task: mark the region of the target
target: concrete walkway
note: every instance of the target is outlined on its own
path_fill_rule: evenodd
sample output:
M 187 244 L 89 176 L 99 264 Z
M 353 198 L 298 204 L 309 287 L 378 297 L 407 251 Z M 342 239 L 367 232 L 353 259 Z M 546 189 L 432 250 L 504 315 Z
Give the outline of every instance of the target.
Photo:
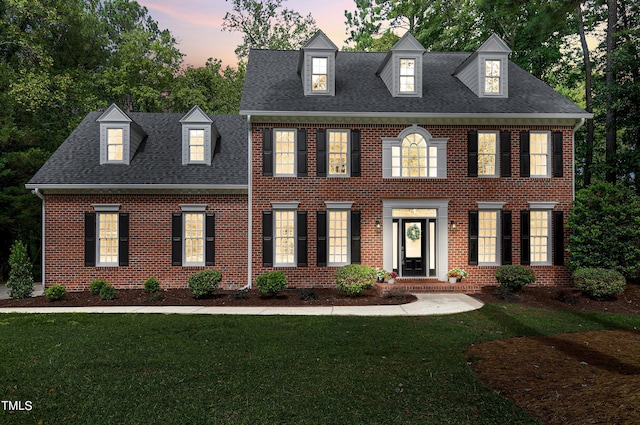
M 469 311 L 481 308 L 484 303 L 464 294 L 416 294 L 418 300 L 412 303 L 399 305 L 365 306 L 290 307 L 216 307 L 194 306 L 125 306 L 103 307 L 49 307 L 27 308 L 0 308 L 0 313 L 137 313 L 173 314 L 246 315 L 324 315 L 347 316 L 421 316 L 451 314 Z M 0 285 L 0 299 L 8 298 L 7 289 Z M 34 290 L 34 294 L 42 294 L 41 286 L 40 291 Z

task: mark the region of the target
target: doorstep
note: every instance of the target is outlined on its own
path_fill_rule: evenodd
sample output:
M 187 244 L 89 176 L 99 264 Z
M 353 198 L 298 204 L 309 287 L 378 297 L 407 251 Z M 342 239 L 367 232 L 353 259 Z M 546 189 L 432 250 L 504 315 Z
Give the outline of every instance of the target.
M 405 279 L 401 278 L 395 280 L 395 283 L 376 283 L 375 289 L 380 294 L 384 294 L 397 288 L 410 293 L 450 293 L 471 294 L 481 292 L 482 286 L 476 283 L 471 283 L 461 282 L 455 283 L 443 282 L 433 279 Z

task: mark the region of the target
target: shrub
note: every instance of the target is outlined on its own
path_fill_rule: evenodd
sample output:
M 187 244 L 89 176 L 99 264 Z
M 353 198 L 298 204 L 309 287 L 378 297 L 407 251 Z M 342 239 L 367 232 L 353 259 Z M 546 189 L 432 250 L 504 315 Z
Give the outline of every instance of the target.
M 273 271 L 264 273 L 256 278 L 255 283 L 260 292 L 268 296 L 274 296 L 286 287 L 286 276 L 283 272 L 279 271 Z
M 506 265 L 498 267 L 495 273 L 495 276 L 499 283 L 504 293 L 517 292 L 524 286 L 536 281 L 536 278 L 531 268 L 525 267 L 518 265 Z
M 221 273 L 215 270 L 207 270 L 193 274 L 189 277 L 188 284 L 189 288 L 195 297 L 199 298 L 210 295 L 217 289 L 222 277 Z
M 160 284 L 157 278 L 153 277 L 151 277 L 144 282 L 144 288 L 145 292 L 150 293 L 158 292 L 160 289 Z
M 568 265 L 571 270 L 575 271 L 581 268 L 599 268 L 619 270 L 626 278 L 635 278 L 640 277 L 640 197 L 632 190 L 622 184 L 614 185 L 607 183 L 597 183 L 579 191 L 569 216 L 568 225 L 571 231 L 567 248 L 571 255 L 568 261 Z
M 32 268 L 25 245 L 17 239 L 13 244 L 10 251 L 9 261 L 10 269 L 9 278 L 6 285 L 9 290 L 9 294 L 12 299 L 18 299 L 31 297 L 33 290 L 33 279 Z
M 99 294 L 101 299 L 104 300 L 112 300 L 116 298 L 116 292 L 115 288 L 111 285 L 107 284 L 105 284 L 101 289 Z
M 575 271 L 573 275 L 574 285 L 588 296 L 599 300 L 613 297 L 618 294 L 624 292 L 626 284 L 624 276 L 619 272 L 614 270 L 598 268 L 583 268 Z
M 250 292 L 249 288 L 241 288 L 243 289 L 238 289 L 234 291 L 233 296 L 234 299 L 244 300 L 249 299 Z
M 319 298 L 318 294 L 314 291 L 311 289 L 305 289 L 300 292 L 299 297 L 300 300 L 306 300 L 304 301 L 313 300 L 318 300 Z
M 350 296 L 357 296 L 364 290 L 372 288 L 376 281 L 376 271 L 374 268 L 362 265 L 354 264 L 341 267 L 334 272 L 334 276 L 338 289 L 346 293 Z
M 90 285 L 90 293 L 93 295 L 100 295 L 101 289 L 108 283 L 104 280 L 102 279 L 99 279 L 92 281 Z
M 62 285 L 53 285 L 45 290 L 45 297 L 50 301 L 57 301 L 63 299 L 66 294 L 66 287 Z

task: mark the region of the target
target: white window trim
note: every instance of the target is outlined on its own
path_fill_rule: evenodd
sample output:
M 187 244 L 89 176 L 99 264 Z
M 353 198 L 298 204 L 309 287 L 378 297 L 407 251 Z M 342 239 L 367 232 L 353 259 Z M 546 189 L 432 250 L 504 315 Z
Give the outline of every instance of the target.
M 546 134 L 547 137 L 546 174 L 534 174 L 531 169 L 532 165 L 531 157 L 532 157 L 531 149 L 531 145 L 529 145 L 529 157 L 530 167 L 529 169 L 531 178 L 551 178 L 552 153 L 551 132 L 549 131 L 529 131 L 530 139 L 532 134 Z
M 211 124 L 207 124 L 197 123 L 193 124 L 187 123 L 182 123 L 182 130 L 183 143 L 182 147 L 183 151 L 182 165 L 197 164 L 202 164 L 211 165 L 212 149 L 212 135 Z M 204 153 L 203 160 L 192 160 L 190 153 L 190 138 L 191 130 L 204 130 Z
M 119 267 L 119 259 L 114 262 L 105 263 L 100 261 L 100 214 L 118 214 L 117 219 L 117 240 L 119 245 L 120 231 L 119 226 L 119 212 L 121 205 L 119 204 L 91 204 L 92 207 L 96 213 L 96 233 L 95 237 L 96 251 L 96 257 L 95 261 L 97 267 Z M 119 256 L 119 247 L 118 245 L 118 258 Z
M 480 79 L 481 89 L 481 93 L 486 97 L 500 97 L 504 95 L 504 88 L 503 90 L 504 82 L 504 62 L 502 58 L 488 57 L 484 57 L 480 62 L 481 72 Z M 497 92 L 486 91 L 486 63 L 489 61 L 494 61 L 500 63 L 500 71 L 498 76 L 499 82 L 499 88 Z
M 406 179 L 419 180 L 442 179 L 447 177 L 447 145 L 449 138 L 433 138 L 429 132 L 425 129 L 416 125 L 414 125 L 403 130 L 397 138 L 382 138 L 383 153 L 383 179 Z M 392 163 L 392 148 L 395 147 L 402 149 L 402 142 L 406 136 L 415 133 L 419 133 L 425 139 L 427 146 L 427 152 L 430 147 L 436 147 L 437 151 L 437 176 L 419 176 L 415 177 L 409 176 L 393 176 Z
M 187 128 L 187 146 L 186 146 L 188 153 L 187 152 L 188 158 L 188 163 L 193 164 L 206 164 L 207 146 L 207 129 L 203 127 L 202 128 L 198 128 L 194 126 L 194 127 Z M 203 131 L 203 145 L 202 143 L 203 151 L 203 160 L 198 160 L 192 159 L 191 154 L 191 148 L 192 144 L 191 141 L 192 131 Z
M 495 178 L 500 177 L 500 135 L 499 131 L 485 130 L 478 130 L 478 178 Z M 481 153 L 480 152 L 480 134 L 494 134 L 495 136 L 494 174 L 481 174 L 480 171 L 481 167 L 479 162 Z
M 351 264 L 351 216 L 350 212 L 353 202 L 324 202 L 327 206 L 327 248 L 327 266 L 332 267 L 338 267 Z M 347 227 L 346 232 L 346 238 L 347 258 L 345 262 L 333 262 L 329 261 L 331 256 L 330 251 L 331 246 L 330 243 L 330 237 L 329 233 L 330 229 L 330 212 L 346 212 Z
M 297 239 L 298 225 L 297 218 L 297 214 L 294 213 L 293 240 L 294 240 L 293 261 L 292 263 L 276 263 L 276 212 L 289 211 L 297 211 L 299 205 L 299 201 L 289 201 L 287 202 L 271 202 L 273 213 L 273 263 L 273 267 L 297 267 L 297 252 L 298 248 Z
M 326 129 L 326 153 L 327 175 L 328 178 L 346 178 L 350 177 L 351 169 L 351 131 L 348 129 Z M 332 132 L 347 133 L 347 140 L 346 163 L 346 174 L 331 174 L 330 157 L 331 152 L 330 133 Z
M 417 94 L 418 87 L 417 74 L 418 60 L 414 57 L 399 57 L 398 60 L 398 95 L 413 95 Z M 401 89 L 402 85 L 401 80 L 403 76 L 401 73 L 401 64 L 403 60 L 408 60 L 413 61 L 413 82 L 414 90 L 410 91 Z
M 182 260 L 182 265 L 186 267 L 200 267 L 205 266 L 206 262 L 206 219 L 204 210 L 196 209 L 183 209 L 182 218 Z M 202 261 L 192 262 L 187 261 L 186 244 L 186 214 L 196 214 L 201 216 L 202 224 L 202 238 L 198 238 L 202 240 Z
M 555 206 L 558 202 L 528 202 L 529 206 L 531 212 L 536 211 L 547 211 L 547 260 L 542 262 L 538 261 L 530 261 L 531 266 L 545 266 L 552 265 L 552 247 L 553 239 L 552 230 L 553 232 L 552 223 L 552 211 Z M 531 231 L 532 226 L 530 221 L 529 226 Z M 530 235 L 530 243 L 531 244 L 532 235 Z M 532 250 L 530 245 L 530 257 Z
M 485 212 L 496 212 L 496 226 L 495 257 L 495 261 L 491 262 L 483 262 L 478 259 L 478 266 L 497 266 L 501 265 L 501 257 L 500 259 L 502 234 L 501 229 L 501 209 L 493 208 L 479 208 L 478 211 L 478 257 L 480 257 L 479 243 L 480 235 L 480 213 Z
M 273 130 L 273 177 L 297 177 L 297 160 L 296 156 L 297 154 L 298 132 L 295 128 L 277 128 Z M 280 173 L 277 172 L 277 138 L 276 136 L 277 132 L 293 132 L 294 137 L 293 142 L 293 173 L 290 174 Z
M 101 147 L 104 151 L 103 160 L 101 164 L 129 164 L 130 135 L 130 123 L 101 123 L 101 127 L 103 127 L 104 136 L 104 140 L 102 140 Z M 113 129 L 117 129 L 122 130 L 122 160 L 109 160 L 108 143 L 108 132 Z
M 309 89 L 310 94 L 328 94 L 330 91 L 330 82 L 331 62 L 329 57 L 324 55 L 312 55 L 310 60 L 311 64 L 309 84 L 310 84 Z M 326 75 L 326 90 L 313 90 L 313 75 Z M 314 74 L 313 69 L 313 59 L 326 59 L 326 74 Z

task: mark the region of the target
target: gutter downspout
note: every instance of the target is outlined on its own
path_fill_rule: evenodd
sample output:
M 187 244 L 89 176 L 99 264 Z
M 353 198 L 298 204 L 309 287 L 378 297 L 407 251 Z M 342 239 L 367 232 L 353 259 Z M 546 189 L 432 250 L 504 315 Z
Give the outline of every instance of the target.
M 252 247 L 253 245 L 252 240 L 253 236 L 252 213 L 252 191 L 252 138 L 251 119 L 251 115 L 247 115 L 247 133 L 248 143 L 247 147 L 248 165 L 248 218 L 247 233 L 248 237 L 247 248 L 248 249 L 247 256 L 247 284 L 244 288 L 251 289 L 252 287 Z
M 576 186 L 576 181 L 575 154 L 576 156 L 575 147 L 575 135 L 578 130 L 585 124 L 587 118 L 581 118 L 580 122 L 576 124 L 573 128 L 572 133 L 572 200 L 575 200 Z
M 42 235 L 41 258 L 42 265 L 41 266 L 41 276 L 43 291 L 43 295 L 45 288 L 45 199 L 44 195 L 40 192 L 39 188 L 35 188 L 32 193 L 39 197 L 42 201 L 42 227 L 41 231 Z

